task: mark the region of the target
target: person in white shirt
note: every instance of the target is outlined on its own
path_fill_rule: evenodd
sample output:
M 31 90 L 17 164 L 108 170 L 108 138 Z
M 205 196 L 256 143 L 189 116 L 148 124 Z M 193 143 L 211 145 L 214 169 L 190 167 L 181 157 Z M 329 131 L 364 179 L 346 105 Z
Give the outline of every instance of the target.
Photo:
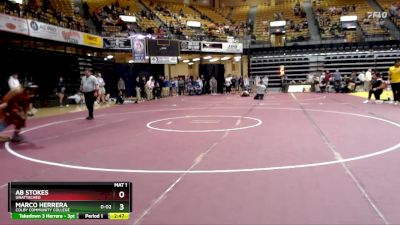
M 124 94 L 122 95 L 125 95 L 125 90 L 126 88 L 125 83 L 122 77 L 121 77 L 118 82 L 117 86 L 119 91 L 120 91 Z
M 210 86 L 211 94 L 213 95 L 217 94 L 217 85 L 218 85 L 217 81 L 213 75 L 212 78 L 210 80 Z
M 83 103 L 83 101 L 82 97 L 80 93 L 77 93 L 73 95 L 68 97 L 67 99 L 75 100 L 73 101 L 77 104 Z
M 266 87 L 263 82 L 264 81 L 260 80 L 257 86 L 257 90 L 256 94 L 254 98 L 256 100 L 263 100 L 265 92 L 266 92 Z
M 97 102 L 100 103 L 105 103 L 105 97 L 106 93 L 105 86 L 105 82 L 103 78 L 102 77 L 101 73 L 97 73 L 97 79 L 99 87 L 99 94 L 97 98 Z
M 372 72 L 371 68 L 370 67 L 366 73 L 365 72 L 364 87 L 364 91 L 365 91 L 369 92 L 371 88 Z
M 13 73 L 9 78 L 8 83 L 10 90 L 10 91 L 15 90 L 21 89 L 23 88 L 18 78 L 18 73 Z M 37 111 L 38 110 L 33 107 L 33 105 L 32 101 L 29 105 L 29 110 L 27 114 L 29 116 L 33 116 Z
M 243 80 L 243 88 L 244 90 L 248 90 L 249 92 L 250 86 L 250 82 L 248 77 L 245 77 Z
M 154 80 L 152 76 L 150 76 L 148 81 L 147 81 L 145 86 L 146 92 L 147 100 L 152 100 L 153 98 L 153 92 L 154 84 Z
M 88 68 L 85 72 L 85 76 L 82 77 L 80 90 L 84 93 L 85 101 L 89 114 L 87 118 L 85 119 L 89 120 L 91 120 L 95 117 L 93 117 L 94 103 L 98 95 L 99 87 L 98 82 L 96 77 L 92 75 L 91 71 Z
M 232 84 L 231 79 L 232 81 L 232 78 L 229 74 L 229 78 L 228 76 L 225 80 L 225 85 L 226 91 L 225 89 L 225 94 L 230 94 L 231 92 L 231 88 Z
M 201 78 L 199 77 L 197 80 L 198 83 L 201 89 L 203 90 L 203 82 Z
M 22 87 L 19 80 L 18 79 L 18 75 L 17 73 L 13 73 L 9 78 L 8 83 L 10 90 L 15 90 L 21 88 L 22 88 Z
M 361 82 L 364 82 L 365 80 L 365 72 L 363 71 L 359 73 L 358 78 Z
M 263 84 L 267 87 L 268 87 L 269 79 L 267 76 L 264 76 L 262 79 Z

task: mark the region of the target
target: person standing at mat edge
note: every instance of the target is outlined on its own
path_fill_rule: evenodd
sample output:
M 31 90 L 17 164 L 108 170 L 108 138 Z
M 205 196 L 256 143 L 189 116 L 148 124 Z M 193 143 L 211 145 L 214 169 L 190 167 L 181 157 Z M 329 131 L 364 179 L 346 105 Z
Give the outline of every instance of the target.
M 88 111 L 88 115 L 87 120 L 91 120 L 95 117 L 93 117 L 94 103 L 98 95 L 99 87 L 97 79 L 91 72 L 90 70 L 86 69 L 85 72 L 85 76 L 82 77 L 80 90 L 84 93 L 85 100 Z
M 398 104 L 400 101 L 400 60 L 396 60 L 395 65 L 390 67 L 389 70 L 389 79 L 390 81 L 393 94 L 393 96 L 395 104 Z

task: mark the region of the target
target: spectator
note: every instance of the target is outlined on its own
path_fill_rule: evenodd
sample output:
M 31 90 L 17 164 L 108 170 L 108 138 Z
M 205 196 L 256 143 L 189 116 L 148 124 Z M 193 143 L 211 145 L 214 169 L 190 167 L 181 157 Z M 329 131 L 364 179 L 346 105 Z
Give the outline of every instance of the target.
M 124 96 L 123 92 L 121 91 L 120 90 L 116 98 L 116 104 L 123 104 L 125 99 Z
M 336 69 L 336 71 L 333 75 L 334 79 L 334 85 L 336 93 L 339 93 L 341 89 L 341 85 L 342 77 L 341 72 L 340 74 L 339 69 Z
M 170 81 L 167 77 L 164 81 L 163 89 L 165 89 L 164 94 L 163 98 L 164 97 L 170 96 L 170 85 L 171 87 Z
M 136 94 L 136 99 L 135 103 L 137 103 L 141 101 L 141 93 L 142 91 L 140 85 L 140 78 L 138 75 L 136 78 L 136 84 L 135 88 Z
M 179 77 L 178 82 L 178 93 L 179 95 L 183 95 L 185 93 L 184 88 L 185 90 L 185 83 L 183 79 L 181 78 L 183 77 Z
M 56 94 L 59 98 L 59 106 L 62 107 L 64 106 L 64 100 L 66 87 L 64 81 L 63 77 L 59 77 L 59 82 L 57 86 L 57 92 Z
M 231 88 L 232 84 L 231 79 L 232 81 L 232 78 L 230 74 L 225 80 L 226 94 L 230 94 L 231 92 Z
M 394 99 L 395 104 L 398 104 L 400 101 L 400 60 L 396 60 L 395 65 L 389 68 L 389 73 L 388 73 L 390 81 Z
M 213 75 L 212 78 L 210 80 L 210 84 L 211 94 L 213 95 L 217 94 L 217 85 L 218 85 L 217 81 Z
M 257 86 L 257 92 L 254 98 L 256 100 L 263 100 L 265 92 L 266 92 L 266 86 L 264 85 L 262 80 L 260 80 Z
M 122 92 L 122 93 L 125 97 L 125 92 L 126 88 L 125 83 L 122 77 L 120 77 L 120 78 L 117 85 L 118 91 Z
M 154 82 L 153 91 L 153 95 L 155 100 L 160 99 L 161 97 L 161 89 L 162 89 L 160 84 L 160 80 L 158 80 Z
M 146 92 L 146 88 L 145 88 L 147 81 L 146 82 L 146 78 L 144 75 L 140 81 L 140 82 L 139 86 L 140 84 L 141 96 L 143 98 L 147 98 Z
M 99 73 L 101 72 L 97 73 L 97 79 L 99 86 L 99 94 L 97 100 L 98 103 L 104 103 L 106 102 L 105 97 L 106 93 L 105 84 L 104 78 L 103 80 L 101 73 Z
M 146 90 L 146 94 L 147 100 L 152 100 L 153 98 L 153 92 L 154 84 L 154 80 L 152 76 L 150 76 L 148 82 L 147 80 L 145 88 Z
M 372 93 L 374 95 L 376 104 L 377 103 L 382 103 L 381 99 L 380 101 L 380 96 L 385 88 L 385 83 L 382 81 L 381 76 L 380 74 L 376 74 L 374 73 L 372 77 L 372 82 L 371 80 L 372 86 L 372 87 L 368 95 L 368 100 L 367 100 L 362 103 L 369 103 L 371 100 Z
M 372 72 L 371 68 L 369 68 L 365 74 L 364 87 L 364 91 L 370 92 L 369 91 L 371 87 L 372 73 Z
M 12 74 L 9 78 L 8 83 L 10 90 L 14 90 L 17 89 L 22 88 L 22 87 L 19 80 L 18 79 L 18 72 L 17 74 L 16 72 Z

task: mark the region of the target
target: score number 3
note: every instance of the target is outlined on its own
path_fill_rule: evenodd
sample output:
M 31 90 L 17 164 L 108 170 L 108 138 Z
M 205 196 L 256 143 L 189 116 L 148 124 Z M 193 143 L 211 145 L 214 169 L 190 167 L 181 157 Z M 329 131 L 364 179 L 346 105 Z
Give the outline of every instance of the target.
M 121 199 L 125 197 L 125 195 L 124 191 L 120 191 L 119 194 L 119 196 Z M 121 211 L 124 210 L 124 204 L 120 204 L 119 210 Z

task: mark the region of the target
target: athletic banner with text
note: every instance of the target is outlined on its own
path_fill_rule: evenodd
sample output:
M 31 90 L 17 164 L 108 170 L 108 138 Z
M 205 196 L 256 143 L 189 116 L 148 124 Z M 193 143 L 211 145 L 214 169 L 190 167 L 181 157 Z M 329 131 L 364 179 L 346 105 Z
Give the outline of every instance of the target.
M 136 63 L 145 63 L 146 61 L 146 40 L 144 37 L 140 36 L 133 36 L 131 40 L 132 51 L 133 61 Z
M 0 13 L 0 31 L 11 32 L 26 35 L 33 37 L 45 39 L 55 41 L 65 42 L 75 44 L 88 46 L 98 48 L 103 48 L 103 38 L 100 36 L 90 34 L 53 25 L 33 20 L 28 19 L 24 19 Z
M 131 49 L 131 39 L 129 38 L 120 38 L 108 37 L 104 37 L 103 40 L 103 48 L 108 49 Z
M 27 22 L 25 19 L 23 19 L 16 17 L 4 14 L 0 14 L 0 30 L 3 31 L 16 33 L 21 34 L 28 35 L 29 33 Z
M 83 39 L 83 44 L 89 46 L 99 48 L 103 48 L 103 41 L 102 37 L 90 34 L 84 33 L 82 33 Z

